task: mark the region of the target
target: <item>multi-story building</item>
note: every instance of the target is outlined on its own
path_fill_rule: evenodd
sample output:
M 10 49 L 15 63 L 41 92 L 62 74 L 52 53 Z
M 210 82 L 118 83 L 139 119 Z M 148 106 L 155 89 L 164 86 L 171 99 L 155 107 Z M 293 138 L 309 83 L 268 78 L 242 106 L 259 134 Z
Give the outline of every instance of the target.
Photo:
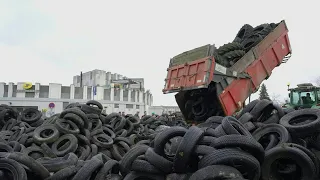
M 18 84 L 0 82 L 0 104 L 6 104 L 15 107 L 20 111 L 27 107 L 32 107 L 45 112 L 47 116 L 49 116 L 55 113 L 59 113 L 70 103 L 75 102 L 84 103 L 89 100 L 96 100 L 103 104 L 104 110 L 106 113 L 117 112 L 124 112 L 127 114 L 135 114 L 138 110 L 141 116 L 145 110 L 149 114 L 149 106 L 151 106 L 153 102 L 153 97 L 149 90 L 144 92 L 144 88 L 117 87 L 111 86 L 112 82 L 109 85 L 103 84 L 101 79 L 98 78 L 93 81 L 88 79 L 85 80 L 81 87 L 76 83 L 69 86 L 64 86 L 60 84 L 52 83 L 48 85 L 43 85 L 36 83 L 26 88 L 25 83 L 21 82 L 17 83 Z M 98 77 L 98 73 L 94 75 Z
M 88 86 L 100 86 L 110 88 L 111 86 L 120 85 L 125 88 L 131 89 L 135 89 L 144 90 L 144 79 L 142 78 L 129 78 L 125 76 L 116 73 L 112 74 L 111 72 L 107 72 L 103 70 L 96 70 L 98 69 L 80 74 L 73 77 L 73 85 L 75 85 L 75 87 Z

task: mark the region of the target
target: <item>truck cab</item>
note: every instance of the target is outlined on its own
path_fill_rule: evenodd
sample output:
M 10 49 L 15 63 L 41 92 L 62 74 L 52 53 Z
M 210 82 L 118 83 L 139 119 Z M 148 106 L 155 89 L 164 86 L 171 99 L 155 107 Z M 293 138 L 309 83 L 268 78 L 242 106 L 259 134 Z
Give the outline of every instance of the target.
M 320 109 L 320 87 L 315 86 L 311 83 L 305 83 L 301 84 L 298 84 L 296 88 L 294 88 L 288 89 L 289 93 L 290 102 L 284 105 L 283 107 L 285 108 L 302 109 L 307 108 Z

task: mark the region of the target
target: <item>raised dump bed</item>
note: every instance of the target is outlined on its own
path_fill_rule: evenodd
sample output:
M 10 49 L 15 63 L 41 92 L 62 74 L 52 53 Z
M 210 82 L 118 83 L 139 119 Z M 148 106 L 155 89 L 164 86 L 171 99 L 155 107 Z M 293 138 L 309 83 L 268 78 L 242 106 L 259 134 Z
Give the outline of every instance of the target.
M 247 51 L 243 57 L 235 62 L 230 68 L 218 63 L 218 56 L 215 56 L 216 49 L 214 45 L 207 45 L 181 54 L 171 59 L 163 91 L 163 94 L 177 92 L 176 99 L 178 105 L 185 118 L 190 119 L 195 118 L 195 120 L 205 120 L 208 116 L 217 115 L 231 115 L 241 108 L 243 104 L 250 94 L 257 91 L 262 81 L 268 78 L 271 74 L 273 69 L 283 63 L 287 62 L 291 55 L 291 48 L 288 36 L 288 30 L 285 21 L 281 21 L 269 34 L 265 36 L 261 42 Z M 189 109 L 191 105 L 193 108 Z

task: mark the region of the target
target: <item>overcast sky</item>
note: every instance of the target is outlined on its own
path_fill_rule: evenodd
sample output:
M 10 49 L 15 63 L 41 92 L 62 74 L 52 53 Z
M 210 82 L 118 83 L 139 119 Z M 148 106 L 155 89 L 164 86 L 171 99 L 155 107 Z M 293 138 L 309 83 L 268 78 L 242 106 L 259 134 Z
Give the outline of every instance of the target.
M 162 91 L 170 58 L 184 51 L 210 43 L 220 46 L 233 40 L 240 27 L 246 23 L 255 26 L 267 22 L 278 22 L 283 19 L 287 21 L 293 54 L 289 62 L 275 69 L 272 76 L 265 82 L 270 95 L 279 94 L 283 100 L 287 95 L 286 86 L 289 81 L 292 86 L 304 81 L 311 81 L 320 75 L 319 66 L 320 58 L 315 54 L 319 52 L 319 34 L 320 30 L 319 21 L 320 13 L 317 1 L 253 1 L 246 0 L 222 1 L 207 1 L 167 0 L 155 1 L 145 0 L 109 1 L 49 0 L 32 1 L 28 0 L 0 0 L 0 82 L 39 82 L 43 84 L 58 83 L 65 85 L 72 85 L 72 77 L 77 74 L 95 69 L 100 69 L 117 73 L 130 77 L 145 77 L 145 86 L 152 91 L 155 105 L 176 105 L 173 94 L 163 95 Z

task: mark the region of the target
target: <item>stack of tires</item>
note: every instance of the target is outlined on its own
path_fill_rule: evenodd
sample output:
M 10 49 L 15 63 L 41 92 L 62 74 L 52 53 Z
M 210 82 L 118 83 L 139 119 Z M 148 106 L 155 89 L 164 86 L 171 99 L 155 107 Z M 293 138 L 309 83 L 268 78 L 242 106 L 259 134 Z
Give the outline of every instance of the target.
M 255 46 L 265 38 L 278 24 L 272 23 L 269 24 L 267 23 L 259 25 L 253 28 L 251 25 L 247 24 L 243 25 L 236 35 L 235 39 L 231 42 L 220 47 L 219 47 L 214 55 L 215 58 L 218 63 L 226 67 L 230 67 L 234 64 L 246 54 L 249 50 Z

